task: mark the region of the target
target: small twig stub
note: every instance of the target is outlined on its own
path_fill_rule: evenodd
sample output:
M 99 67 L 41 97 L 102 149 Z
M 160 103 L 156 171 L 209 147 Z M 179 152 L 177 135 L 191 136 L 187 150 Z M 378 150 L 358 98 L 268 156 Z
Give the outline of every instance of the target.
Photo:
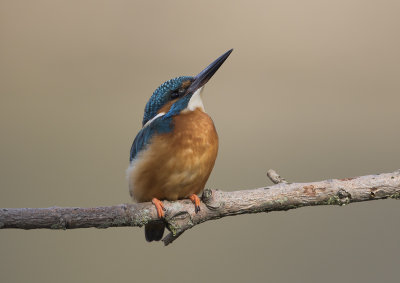
M 270 168 L 267 172 L 267 175 L 271 181 L 275 184 L 282 183 L 288 183 L 285 179 L 278 174 L 275 170 L 271 169 Z

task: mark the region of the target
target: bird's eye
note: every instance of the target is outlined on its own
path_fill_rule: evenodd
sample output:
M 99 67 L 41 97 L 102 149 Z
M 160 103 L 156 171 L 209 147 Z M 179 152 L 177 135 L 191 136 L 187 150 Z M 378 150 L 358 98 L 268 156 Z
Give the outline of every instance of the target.
M 175 99 L 179 97 L 179 93 L 177 91 L 172 93 L 171 93 L 170 97 L 171 95 L 171 99 Z
M 185 89 L 183 88 L 181 88 L 175 91 L 176 92 L 171 93 L 171 99 L 175 99 L 181 97 L 185 94 Z
M 179 90 L 178 88 L 178 92 L 179 96 L 183 96 L 184 95 L 186 90 L 184 88 L 180 88 Z

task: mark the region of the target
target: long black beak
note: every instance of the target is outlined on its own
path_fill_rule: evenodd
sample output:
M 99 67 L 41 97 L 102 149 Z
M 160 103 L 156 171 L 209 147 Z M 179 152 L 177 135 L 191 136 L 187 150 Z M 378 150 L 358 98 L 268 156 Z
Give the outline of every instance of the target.
M 234 49 L 230 49 L 230 50 L 226 52 L 221 56 L 218 58 L 208 66 L 195 77 L 194 80 L 188 89 L 186 93 L 193 93 L 200 88 L 206 84 L 209 80 L 215 73 L 229 56 L 233 50 Z

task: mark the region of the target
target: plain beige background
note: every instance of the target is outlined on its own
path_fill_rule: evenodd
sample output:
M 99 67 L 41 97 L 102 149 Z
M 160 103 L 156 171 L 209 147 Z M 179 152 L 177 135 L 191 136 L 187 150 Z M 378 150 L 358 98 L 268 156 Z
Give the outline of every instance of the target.
M 140 127 L 144 105 L 156 87 L 166 80 L 179 75 L 194 75 L 229 48 L 236 48 L 230 57 L 209 83 L 204 92 L 205 108 L 214 119 L 220 138 L 220 150 L 216 165 L 207 186 L 224 190 L 249 189 L 270 184 L 265 174 L 272 167 L 291 181 L 312 181 L 394 171 L 400 167 L 399 105 L 400 101 L 400 1 L 392 1 L 139 1 L 1 1 L 0 7 L 0 207 L 97 206 L 130 202 L 125 175 L 131 143 Z M 386 200 L 339 207 L 318 207 L 266 214 L 238 216 L 205 223 L 189 231 L 170 247 L 145 242 L 143 230 L 138 228 L 88 229 L 69 231 L 0 231 L 0 282 L 399 282 L 400 244 L 400 201 Z

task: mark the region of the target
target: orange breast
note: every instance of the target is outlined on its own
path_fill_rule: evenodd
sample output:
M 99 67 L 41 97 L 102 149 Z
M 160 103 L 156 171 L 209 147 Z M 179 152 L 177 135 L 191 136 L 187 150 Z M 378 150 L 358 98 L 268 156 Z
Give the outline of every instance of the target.
M 210 117 L 205 113 L 198 109 L 174 117 L 174 130 L 170 133 L 159 135 L 154 137 L 147 149 L 140 153 L 128 172 L 131 194 L 136 201 L 141 202 L 149 201 L 153 198 L 175 200 L 185 198 L 193 194 L 197 194 L 203 190 L 215 163 L 218 150 L 218 137 L 213 123 Z

